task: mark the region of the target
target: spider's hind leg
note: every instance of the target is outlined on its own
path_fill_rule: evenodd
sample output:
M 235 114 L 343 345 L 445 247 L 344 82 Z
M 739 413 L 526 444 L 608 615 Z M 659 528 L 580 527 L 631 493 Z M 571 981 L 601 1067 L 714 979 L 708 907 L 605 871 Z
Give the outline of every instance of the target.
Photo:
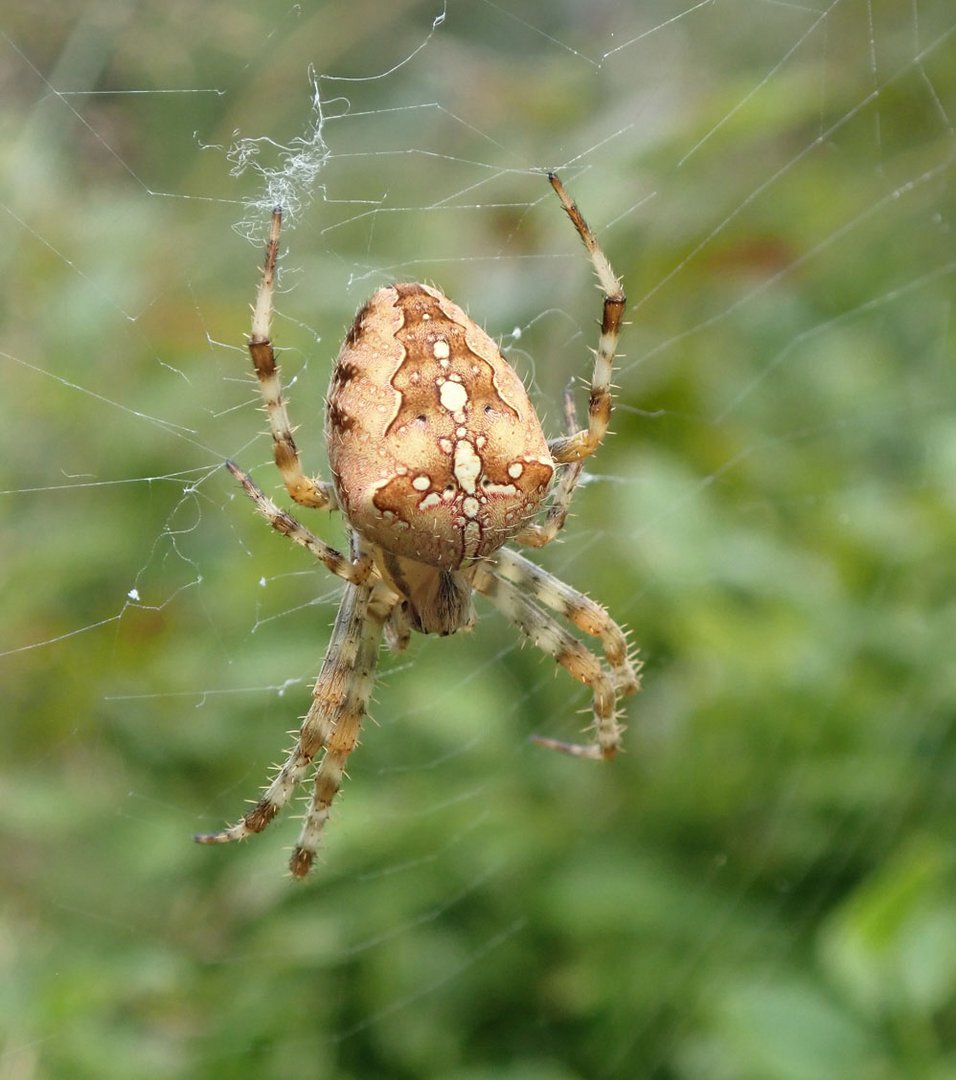
M 266 244 L 265 256 L 255 302 L 248 348 L 260 386 L 263 403 L 268 416 L 274 447 L 274 460 L 289 494 L 299 504 L 314 508 L 324 508 L 335 503 L 330 484 L 304 475 L 288 414 L 271 337 L 271 326 L 275 277 L 282 217 L 281 209 L 277 207 L 273 212 L 269 237 Z
M 559 463 L 573 463 L 590 456 L 601 444 L 606 434 L 612 409 L 611 380 L 626 300 L 621 283 L 578 207 L 569 196 L 560 180 L 554 173 L 550 173 L 548 179 L 591 258 L 593 268 L 604 296 L 600 335 L 594 355 L 594 364 L 591 378 L 587 426 L 564 437 L 549 440 L 549 447 L 555 461 Z

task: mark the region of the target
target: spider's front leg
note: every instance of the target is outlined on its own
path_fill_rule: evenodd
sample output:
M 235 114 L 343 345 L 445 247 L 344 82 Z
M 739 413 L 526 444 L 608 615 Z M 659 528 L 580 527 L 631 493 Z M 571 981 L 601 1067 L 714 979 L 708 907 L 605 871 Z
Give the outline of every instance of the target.
M 215 833 L 196 835 L 197 843 L 217 844 L 240 840 L 266 828 L 290 798 L 318 754 L 324 750 L 316 772 L 312 796 L 289 864 L 293 877 L 305 877 L 312 865 L 332 803 L 341 785 L 347 759 L 357 743 L 361 723 L 371 693 L 382 628 L 382 613 L 388 604 L 372 603 L 373 594 L 385 588 L 378 584 L 348 585 L 338 612 L 324 662 L 314 688 L 312 705 L 303 721 L 295 743 L 286 760 L 253 808 L 236 824 Z
M 617 698 L 638 690 L 639 681 L 628 652 L 624 634 L 599 606 L 536 567 L 537 579 L 524 571 L 533 565 L 505 548 L 493 558 L 479 565 L 474 578 L 474 587 L 488 598 L 534 645 L 549 655 L 576 679 L 589 687 L 593 695 L 594 741 L 584 745 L 538 736 L 532 737 L 538 745 L 594 760 L 607 760 L 614 757 L 620 747 L 624 728 L 618 719 Z M 542 608 L 539 603 L 559 610 L 584 630 L 601 638 L 612 669 L 608 669 L 567 630 Z M 573 607 L 558 590 L 558 586 L 576 599 Z M 503 555 L 520 561 L 500 566 Z
M 494 558 L 494 575 L 507 582 L 538 605 L 555 613 L 586 634 L 598 640 L 612 676 L 616 695 L 623 697 L 639 691 L 641 663 L 628 640 L 629 633 L 614 621 L 603 606 L 510 548 L 502 548 Z

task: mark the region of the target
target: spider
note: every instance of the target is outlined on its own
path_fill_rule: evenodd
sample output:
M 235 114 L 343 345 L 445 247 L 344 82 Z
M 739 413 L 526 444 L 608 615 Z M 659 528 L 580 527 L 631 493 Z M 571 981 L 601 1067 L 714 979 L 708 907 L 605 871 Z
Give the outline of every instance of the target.
M 270 332 L 282 210 L 274 209 L 248 345 L 271 428 L 275 461 L 290 497 L 303 507 L 341 511 L 346 521 L 348 556 L 333 549 L 272 500 L 232 461 L 225 464 L 273 528 L 308 550 L 346 585 L 309 709 L 287 758 L 255 804 L 235 825 L 194 838 L 204 844 L 225 843 L 263 831 L 287 802 L 320 753 L 312 794 L 289 864 L 294 878 L 308 874 L 369 700 L 381 638 L 395 653 L 406 648 L 412 631 L 448 635 L 474 626 L 473 592 L 486 596 L 529 640 L 593 692 L 593 739 L 587 745 L 534 736 L 536 744 L 584 758 L 612 759 L 623 733 L 616 702 L 639 689 L 639 667 L 624 632 L 603 607 L 532 563 L 506 542 L 537 548 L 552 542 L 563 526 L 584 462 L 604 440 L 611 411 L 610 382 L 625 302 L 621 285 L 596 239 L 556 174 L 547 177 L 589 254 L 604 297 L 600 338 L 594 353 L 587 426 L 578 428 L 570 389 L 565 394 L 565 435 L 547 440 L 521 381 L 488 335 L 436 287 L 404 282 L 379 289 L 356 314 L 332 371 L 324 422 L 332 483 L 304 475 L 284 400 Z M 599 641 L 603 659 L 588 650 L 558 617 Z

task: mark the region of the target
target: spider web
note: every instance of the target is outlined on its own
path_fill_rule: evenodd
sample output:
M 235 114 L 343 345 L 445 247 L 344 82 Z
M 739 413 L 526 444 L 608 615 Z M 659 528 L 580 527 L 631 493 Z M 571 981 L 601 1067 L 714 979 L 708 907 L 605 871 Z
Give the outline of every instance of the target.
M 0 29 L 4 235 L 3 446 L 3 858 L 6 900 L 1 925 L 3 1075 L 342 1075 L 541 1078 L 953 1076 L 956 960 L 952 738 L 956 433 L 953 421 L 953 192 L 956 26 L 943 0 L 542 5 L 525 2 L 351 4 L 95 4 L 8 12 Z M 238 816 L 306 708 L 341 589 L 263 524 L 220 466 L 230 456 L 278 491 L 243 342 L 271 205 L 286 209 L 275 335 L 307 469 L 323 469 L 320 420 L 330 361 L 356 308 L 377 285 L 400 279 L 435 281 L 499 338 L 554 434 L 565 384 L 586 379 L 600 305 L 585 255 L 543 177 L 556 166 L 628 287 L 629 306 L 613 434 L 589 467 L 565 535 L 535 560 L 606 604 L 633 631 L 646 663 L 644 692 L 628 703 L 627 754 L 606 769 L 538 751 L 525 736 L 575 737 L 588 695 L 484 607 L 474 634 L 416 640 L 403 656 L 384 657 L 372 710 L 313 877 L 297 887 L 283 875 L 292 814 L 241 848 L 199 849 L 188 838 Z M 335 519 L 302 513 L 310 527 L 337 544 Z

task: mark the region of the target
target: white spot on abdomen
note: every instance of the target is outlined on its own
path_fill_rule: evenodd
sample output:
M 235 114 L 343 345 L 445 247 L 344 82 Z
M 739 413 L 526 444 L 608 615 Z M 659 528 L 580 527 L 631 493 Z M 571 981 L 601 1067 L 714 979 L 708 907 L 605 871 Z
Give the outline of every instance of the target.
M 464 551 L 465 557 L 472 557 L 477 553 L 481 540 L 481 526 L 475 521 L 470 521 L 465 524 L 463 529 Z
M 455 413 L 461 412 L 468 401 L 467 391 L 461 383 L 448 380 L 441 382 L 439 388 L 439 393 L 441 405 L 450 412 Z
M 465 440 L 460 440 L 455 445 L 453 464 L 453 472 L 460 489 L 468 494 L 474 494 L 476 490 L 476 482 L 481 471 L 482 464 L 471 443 Z

